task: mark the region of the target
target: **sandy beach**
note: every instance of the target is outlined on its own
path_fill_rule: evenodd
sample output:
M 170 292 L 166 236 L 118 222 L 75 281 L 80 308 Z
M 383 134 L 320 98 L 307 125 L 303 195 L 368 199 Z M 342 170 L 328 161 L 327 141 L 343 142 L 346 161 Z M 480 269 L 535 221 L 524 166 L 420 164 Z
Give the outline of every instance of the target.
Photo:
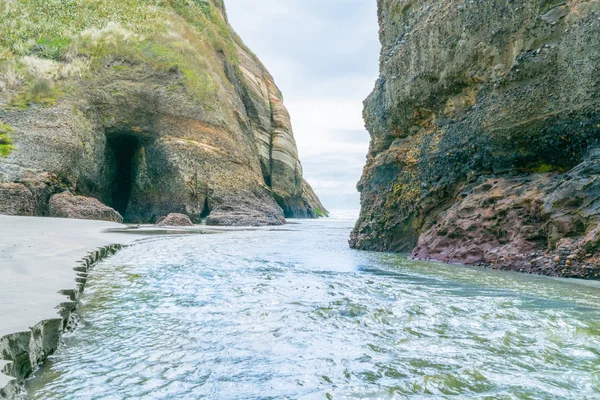
M 58 294 L 62 290 L 76 288 L 75 280 L 77 272 L 73 269 L 90 251 L 113 244 L 129 244 L 141 236 L 106 231 L 112 229 L 126 228 L 124 225 L 99 221 L 7 216 L 0 215 L 0 344 L 3 337 L 20 332 L 26 332 L 41 321 L 60 318 L 57 307 L 60 303 L 70 300 L 64 295 Z M 13 378 L 0 373 L 0 390 L 6 387 Z M 0 371 L 9 363 L 0 361 Z

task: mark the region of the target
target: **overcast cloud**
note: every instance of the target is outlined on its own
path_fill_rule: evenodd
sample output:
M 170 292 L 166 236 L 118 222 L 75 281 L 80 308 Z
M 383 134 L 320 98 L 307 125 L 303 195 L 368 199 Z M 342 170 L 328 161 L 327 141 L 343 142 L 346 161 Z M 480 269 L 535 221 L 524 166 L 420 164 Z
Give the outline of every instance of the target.
M 378 73 L 378 31 L 375 0 L 225 0 L 231 25 L 268 68 L 283 93 L 286 105 L 291 114 L 293 126 L 306 178 L 328 208 L 359 208 L 359 197 L 355 189 L 365 161 L 369 138 L 362 120 L 362 102 L 372 89 Z

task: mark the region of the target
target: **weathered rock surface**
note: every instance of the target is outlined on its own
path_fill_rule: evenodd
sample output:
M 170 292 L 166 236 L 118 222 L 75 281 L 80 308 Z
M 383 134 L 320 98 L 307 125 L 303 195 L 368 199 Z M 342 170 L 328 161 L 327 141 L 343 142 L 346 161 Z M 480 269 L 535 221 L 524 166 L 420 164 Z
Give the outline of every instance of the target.
M 187 215 L 182 214 L 172 213 L 165 217 L 163 217 L 158 221 L 156 225 L 161 227 L 168 226 L 194 226 L 193 222 L 190 219 Z
M 31 216 L 35 215 L 35 208 L 33 195 L 29 189 L 25 185 L 18 183 L 0 183 L 0 214 L 11 215 Z
M 600 120 L 600 2 L 571 0 L 566 2 L 525 0 L 471 1 L 378 0 L 381 44 L 380 76 L 374 90 L 365 103 L 364 117 L 372 139 L 365 171 L 358 187 L 362 194 L 362 214 L 351 237 L 351 247 L 387 251 L 412 251 L 415 257 L 556 275 L 598 279 L 598 237 L 600 190 L 597 186 Z
M 283 216 L 275 212 L 273 205 L 259 200 L 247 199 L 243 201 L 237 201 L 237 196 L 233 196 L 230 200 L 225 202 L 212 211 L 210 215 L 206 218 L 206 224 L 216 226 L 256 226 L 279 225 L 283 224 L 285 220 Z
M 301 167 L 289 117 L 281 94 L 269 73 L 237 36 L 228 24 L 223 1 L 187 0 L 136 3 L 112 1 L 94 3 L 92 11 L 87 4 L 16 0 L 0 7 L 1 19 L 15 23 L 0 27 L 0 130 L 5 144 L 0 157 L 0 182 L 44 181 L 40 176 L 51 176 L 53 182 L 60 182 L 60 191 L 67 189 L 79 195 L 95 198 L 121 213 L 127 222 L 150 223 L 169 213 L 183 213 L 196 223 L 219 207 L 221 215 L 233 199 L 247 205 L 260 220 L 280 224 L 287 217 L 316 217 L 315 194 L 303 187 Z M 37 188 L 31 193 L 38 199 L 38 192 L 48 189 Z M 45 215 L 43 202 L 36 214 Z
M 59 218 L 85 219 L 105 221 L 120 223 L 124 222 L 122 216 L 114 209 L 103 204 L 95 198 L 74 195 L 69 192 L 64 192 L 52 196 L 49 201 L 49 216 Z
M 323 205 L 320 200 L 316 195 L 309 183 L 305 180 L 303 180 L 303 193 L 302 197 L 304 205 L 307 211 L 306 215 L 298 215 L 298 217 L 309 217 L 313 216 L 322 217 L 328 217 L 329 213 Z

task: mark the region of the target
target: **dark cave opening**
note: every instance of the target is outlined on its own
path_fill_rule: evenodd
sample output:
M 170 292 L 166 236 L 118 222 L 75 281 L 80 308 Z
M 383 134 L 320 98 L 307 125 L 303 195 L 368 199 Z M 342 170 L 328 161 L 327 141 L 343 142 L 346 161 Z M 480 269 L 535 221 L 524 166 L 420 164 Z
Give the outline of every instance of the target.
M 112 181 L 111 192 L 111 202 L 110 206 L 119 212 L 124 218 L 132 195 L 132 188 L 134 181 L 134 158 L 140 147 L 140 141 L 135 137 L 126 133 L 107 137 L 108 148 L 113 152 L 115 162 Z
M 200 218 L 203 219 L 207 218 L 210 215 L 211 211 L 208 200 L 208 195 L 206 195 L 205 200 L 205 201 L 202 212 L 201 213 Z

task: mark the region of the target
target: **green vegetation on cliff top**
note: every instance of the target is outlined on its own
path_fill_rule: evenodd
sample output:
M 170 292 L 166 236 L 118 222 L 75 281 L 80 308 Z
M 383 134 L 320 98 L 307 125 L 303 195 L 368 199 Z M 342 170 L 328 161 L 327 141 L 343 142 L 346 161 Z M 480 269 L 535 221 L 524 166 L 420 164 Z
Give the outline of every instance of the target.
M 89 78 L 93 76 L 92 72 L 116 59 L 122 60 L 128 65 L 147 65 L 158 71 L 177 70 L 181 72 L 182 80 L 189 94 L 205 100 L 216 91 L 214 79 L 223 73 L 218 53 L 223 54 L 233 65 L 238 63 L 234 36 L 218 8 L 211 1 L 201 0 L 14 0 L 0 3 L 0 17 L 3 22 L 0 26 L 0 92 L 5 91 L 13 94 L 12 104 L 22 109 L 32 102 L 51 105 L 59 93 L 45 90 L 42 97 L 37 97 L 35 87 L 46 81 L 51 89 L 62 80 L 72 78 Z

